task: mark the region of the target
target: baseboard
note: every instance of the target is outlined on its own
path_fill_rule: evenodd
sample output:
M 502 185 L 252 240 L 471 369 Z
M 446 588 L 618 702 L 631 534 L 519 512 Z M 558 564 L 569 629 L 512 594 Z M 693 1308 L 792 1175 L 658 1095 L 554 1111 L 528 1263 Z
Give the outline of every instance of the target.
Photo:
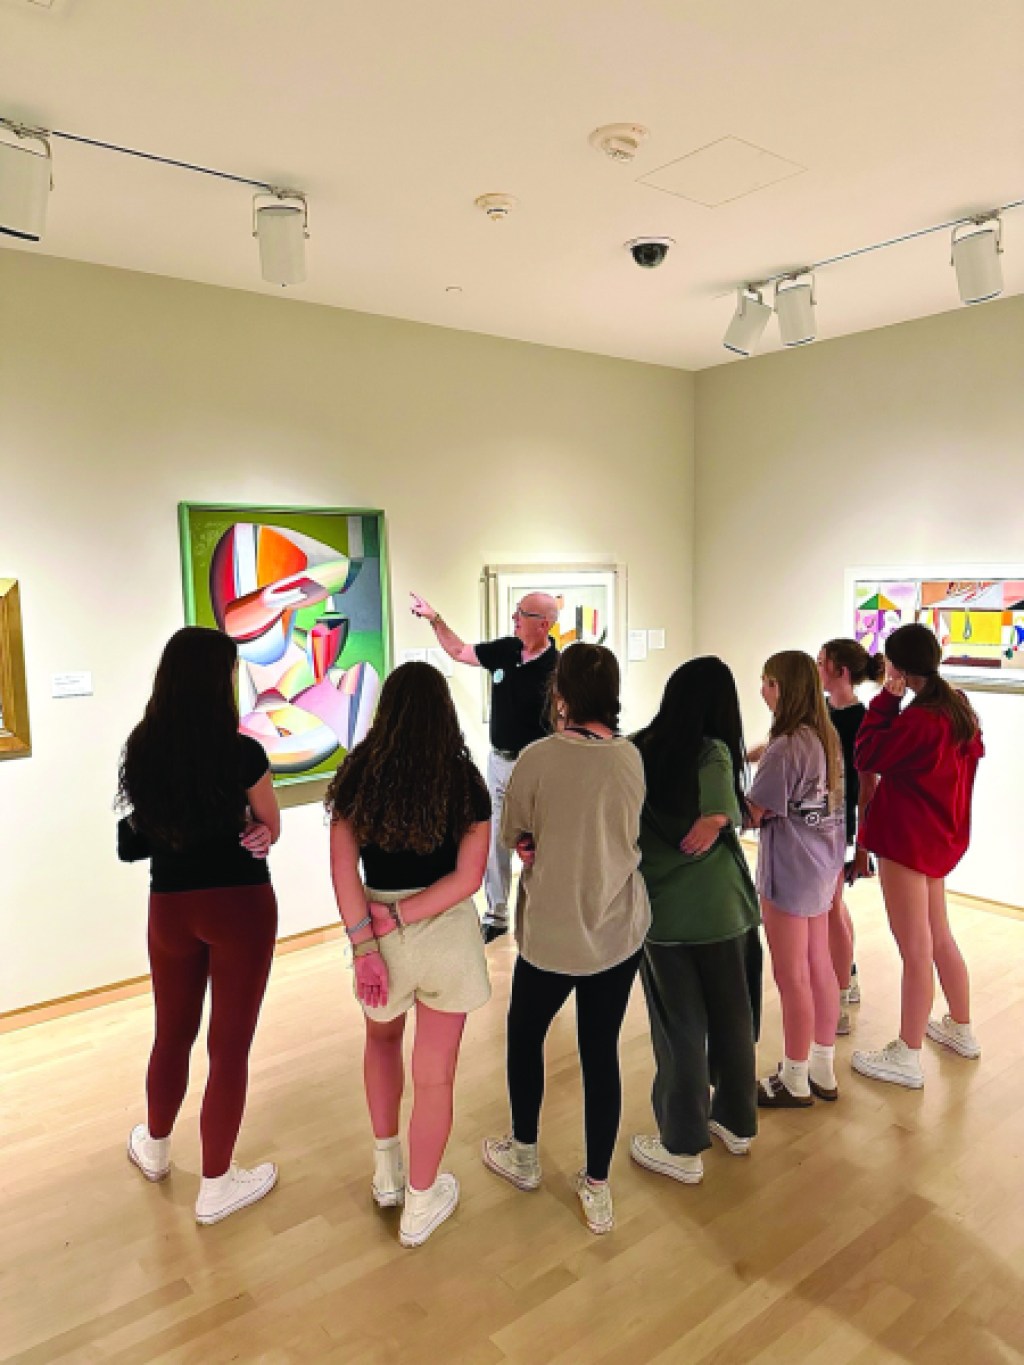
M 0 1034 L 10 1032 L 149 993 L 151 977 L 147 974 L 119 982 L 20 1008 L 12 1011 L 0 1013 Z M 340 923 L 301 932 L 278 939 L 275 949 L 275 956 L 281 955 L 319 945 L 339 937 L 343 932 Z

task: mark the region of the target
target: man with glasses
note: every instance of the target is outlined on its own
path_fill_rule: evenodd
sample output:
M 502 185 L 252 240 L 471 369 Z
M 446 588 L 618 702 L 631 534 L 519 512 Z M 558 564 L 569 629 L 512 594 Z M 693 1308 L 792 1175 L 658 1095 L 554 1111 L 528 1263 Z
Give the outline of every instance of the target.
M 549 632 L 558 619 L 558 604 L 552 595 L 537 592 L 524 595 L 513 613 L 514 635 L 472 645 L 463 642 L 429 603 L 412 593 L 412 612 L 432 624 L 438 643 L 454 661 L 485 668 L 492 676 L 490 728 L 491 751 L 487 767 L 487 780 L 492 802 L 491 845 L 485 881 L 487 908 L 482 928 L 486 944 L 507 932 L 511 856 L 498 840 L 503 801 L 512 768 L 521 750 L 550 731 L 548 708 L 549 680 L 557 665 L 557 651 Z

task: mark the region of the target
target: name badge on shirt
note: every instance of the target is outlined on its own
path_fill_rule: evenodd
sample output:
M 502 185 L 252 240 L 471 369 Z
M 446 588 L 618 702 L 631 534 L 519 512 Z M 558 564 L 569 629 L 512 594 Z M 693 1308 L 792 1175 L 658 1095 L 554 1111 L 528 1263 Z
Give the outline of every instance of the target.
M 500 668 L 493 673 L 493 680 L 494 684 L 500 684 L 503 680 L 505 676 L 505 671 Z

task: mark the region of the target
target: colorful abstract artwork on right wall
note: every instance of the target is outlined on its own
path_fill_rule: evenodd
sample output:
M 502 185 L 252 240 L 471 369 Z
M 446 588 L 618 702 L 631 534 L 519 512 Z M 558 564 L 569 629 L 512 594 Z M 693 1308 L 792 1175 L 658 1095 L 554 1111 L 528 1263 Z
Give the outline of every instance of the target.
M 875 580 L 858 577 L 854 584 L 854 635 L 871 654 L 882 650 L 887 637 L 898 627 L 908 622 L 921 622 L 934 631 L 943 649 L 942 673 L 962 685 L 1024 691 L 1024 578 L 944 579 L 937 577 Z

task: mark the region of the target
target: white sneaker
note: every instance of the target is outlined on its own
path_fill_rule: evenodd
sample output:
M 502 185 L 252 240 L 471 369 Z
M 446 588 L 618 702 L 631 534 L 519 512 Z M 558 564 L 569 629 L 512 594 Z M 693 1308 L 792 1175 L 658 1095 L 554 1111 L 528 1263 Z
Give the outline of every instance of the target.
M 431 1187 L 424 1191 L 418 1191 L 410 1186 L 406 1186 L 404 1207 L 400 1222 L 399 1238 L 402 1245 L 409 1248 L 421 1245 L 455 1210 L 459 1201 L 459 1183 L 455 1176 L 449 1173 L 440 1173 Z
M 848 1036 L 851 1032 L 851 1016 L 847 1009 L 841 1009 L 837 1022 L 836 1031 L 836 1036 Z
M 859 976 L 855 968 L 851 971 L 850 985 L 847 992 L 847 999 L 844 1003 L 852 1005 L 859 1005 L 861 1002 L 861 992 L 859 984 Z
M 371 1188 L 372 1197 L 379 1208 L 394 1207 L 403 1204 L 406 1186 L 406 1180 L 401 1146 L 396 1140 L 392 1146 L 374 1148 L 375 1167 Z
M 948 1012 L 939 1020 L 929 1020 L 926 1031 L 929 1038 L 965 1058 L 974 1060 L 980 1057 L 981 1048 L 973 1034 L 970 1024 L 957 1023 Z
M 876 1052 L 854 1051 L 851 1058 L 851 1064 L 854 1070 L 868 1077 L 916 1089 L 923 1088 L 924 1078 L 919 1058 L 914 1056 L 902 1039 L 897 1038 Z
M 631 1140 L 630 1155 L 637 1164 L 686 1184 L 700 1183 L 703 1177 L 703 1165 L 700 1155 L 677 1155 L 670 1153 L 655 1135 L 634 1135 Z
M 486 1167 L 523 1191 L 534 1191 L 540 1184 L 542 1175 L 537 1144 L 527 1144 L 519 1142 L 511 1136 L 501 1138 L 489 1138 L 484 1140 L 482 1146 L 482 1159 Z
M 158 1140 L 151 1137 L 145 1124 L 138 1124 L 130 1132 L 127 1145 L 127 1157 L 140 1171 L 148 1181 L 157 1182 L 166 1178 L 170 1171 L 170 1161 L 169 1157 L 170 1137 Z
M 591 1232 L 600 1235 L 610 1232 L 614 1226 L 614 1214 L 610 1186 L 607 1182 L 600 1185 L 590 1185 L 585 1168 L 576 1174 L 574 1183 L 581 1203 L 588 1227 Z
M 247 1169 L 232 1165 L 224 1175 L 214 1178 L 202 1178 L 195 1209 L 196 1222 L 203 1225 L 211 1225 L 264 1198 L 277 1185 L 278 1169 L 273 1163 L 262 1163 L 254 1168 Z
M 737 1136 L 718 1122 L 711 1120 L 709 1124 L 709 1132 L 720 1139 L 730 1153 L 737 1156 L 749 1155 L 752 1139 Z

